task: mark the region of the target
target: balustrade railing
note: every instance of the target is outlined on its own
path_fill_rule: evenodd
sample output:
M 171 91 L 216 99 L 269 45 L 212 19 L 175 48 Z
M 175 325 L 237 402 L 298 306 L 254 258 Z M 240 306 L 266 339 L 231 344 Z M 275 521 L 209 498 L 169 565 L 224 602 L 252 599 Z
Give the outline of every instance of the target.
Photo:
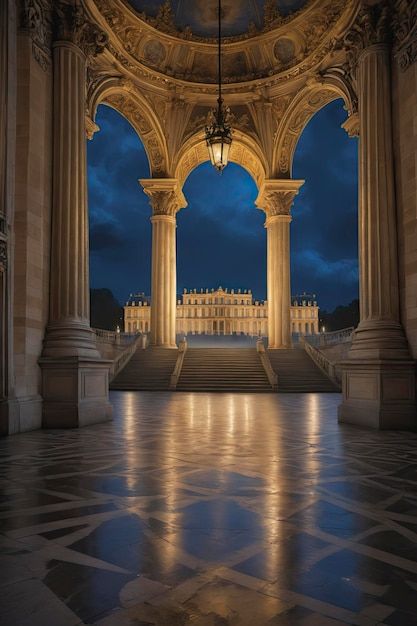
M 136 332 L 129 333 L 125 332 L 111 331 L 100 329 L 96 329 L 94 328 L 92 329 L 96 336 L 96 340 L 101 343 L 107 343 L 115 345 L 126 345 L 136 341 L 136 338 L 141 334 Z
M 100 329 L 92 329 L 96 336 L 97 347 L 103 358 L 112 362 L 110 369 L 109 377 L 110 383 L 126 365 L 137 349 L 138 345 L 142 345 L 143 349 L 147 347 L 147 336 L 139 333 L 125 333 Z
M 112 365 L 110 369 L 109 378 L 110 382 L 115 378 L 120 371 L 124 368 L 131 358 L 136 351 L 138 346 L 142 339 L 140 335 L 136 335 L 135 339 L 132 343 L 128 345 L 126 349 L 117 356 L 113 361 Z
M 304 348 L 307 353 L 320 369 L 340 388 L 342 383 L 342 373 L 340 368 L 337 363 L 333 363 L 326 357 L 324 353 L 317 348 L 306 341 L 304 344 Z
M 304 342 L 314 346 L 327 346 L 350 342 L 352 338 L 352 334 L 354 330 L 354 327 L 347 328 L 335 331 L 306 336 L 303 338 Z
M 265 345 L 262 339 L 259 339 L 256 344 L 256 348 L 259 355 L 265 372 L 268 378 L 269 383 L 274 391 L 278 391 L 278 377 L 276 373 L 273 369 L 267 352 L 265 348 Z
M 188 347 L 187 340 L 184 338 L 179 342 L 177 359 L 174 370 L 171 376 L 170 381 L 170 390 L 176 390 L 177 386 L 181 373 L 186 352 Z

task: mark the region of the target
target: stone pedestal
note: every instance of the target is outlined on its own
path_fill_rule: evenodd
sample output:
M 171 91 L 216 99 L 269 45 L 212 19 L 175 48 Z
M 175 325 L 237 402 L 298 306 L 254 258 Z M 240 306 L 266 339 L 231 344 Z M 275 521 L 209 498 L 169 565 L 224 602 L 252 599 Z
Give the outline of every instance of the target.
M 343 401 L 339 409 L 339 421 L 383 429 L 415 429 L 417 425 L 415 398 L 415 365 L 410 355 L 406 338 L 400 320 L 398 276 L 397 227 L 392 136 L 390 53 L 389 45 L 384 42 L 388 17 L 386 7 L 364 8 L 359 17 L 359 25 L 365 27 L 355 29 L 352 40 L 357 52 L 357 74 L 360 128 L 359 157 L 360 176 L 359 203 L 360 316 L 361 321 L 354 334 L 348 360 L 343 363 Z
M 345 422 L 376 429 L 417 430 L 415 407 L 415 380 L 414 363 L 411 359 L 407 361 L 377 360 L 353 360 L 342 363 L 343 371 L 343 403 L 339 408 L 339 421 Z
M 151 345 L 167 348 L 177 348 L 176 341 L 176 304 L 177 300 L 176 251 L 176 213 L 187 205 L 178 181 L 174 179 L 150 179 L 140 181 L 144 191 L 149 197 L 153 212 L 151 219 L 152 225 L 152 265 L 151 298 Z
M 291 347 L 291 321 L 290 317 L 291 297 L 290 274 L 290 236 L 291 210 L 294 199 L 304 182 L 295 180 L 266 180 L 260 191 L 256 205 L 265 212 L 266 216 L 265 226 L 267 230 L 267 290 L 268 312 L 268 349 L 287 349 Z
M 100 52 L 104 44 L 103 35 L 99 29 L 88 21 L 77 3 L 57 3 L 57 23 L 59 28 L 54 45 L 53 70 L 54 91 L 53 96 L 53 187 L 50 303 L 49 318 L 40 365 L 43 377 L 42 385 L 44 402 L 43 425 L 49 427 L 75 427 L 107 420 L 111 414 L 111 406 L 108 399 L 108 375 L 110 363 L 101 360 L 89 320 L 88 218 L 86 176 L 85 84 L 86 78 L 86 56 Z
M 43 420 L 43 428 L 68 428 L 86 426 L 105 421 L 110 420 L 112 416 L 112 405 L 107 401 L 108 395 L 110 361 L 97 360 L 78 357 L 68 357 L 59 359 L 47 358 L 41 359 L 40 363 L 43 371 L 42 390 L 44 399 Z

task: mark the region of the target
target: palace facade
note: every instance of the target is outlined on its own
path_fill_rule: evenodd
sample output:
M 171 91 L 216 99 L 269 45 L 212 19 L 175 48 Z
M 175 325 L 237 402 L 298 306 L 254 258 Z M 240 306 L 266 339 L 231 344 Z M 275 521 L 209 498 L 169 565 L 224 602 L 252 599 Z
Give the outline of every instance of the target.
M 197 334 L 222 335 L 241 334 L 251 336 L 268 336 L 268 302 L 254 299 L 252 290 L 232 289 L 219 289 L 200 289 L 184 290 L 181 298 L 177 300 L 176 329 L 177 334 Z M 304 294 L 292 298 L 290 310 L 291 330 L 293 334 L 308 335 L 319 333 L 319 309 L 315 295 Z M 124 332 L 142 332 L 146 333 L 151 331 L 151 307 L 150 298 L 141 293 L 130 296 L 124 308 Z

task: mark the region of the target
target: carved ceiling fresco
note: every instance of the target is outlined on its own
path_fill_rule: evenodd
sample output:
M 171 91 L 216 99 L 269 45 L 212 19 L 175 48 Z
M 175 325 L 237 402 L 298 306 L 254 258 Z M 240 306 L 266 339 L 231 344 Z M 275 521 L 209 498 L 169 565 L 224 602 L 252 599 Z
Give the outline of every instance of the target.
M 278 20 L 286 17 L 302 8 L 308 0 L 266 0 L 223 0 L 222 4 L 223 12 L 223 28 L 225 37 L 235 37 L 251 31 L 262 31 L 265 25 L 269 23 L 273 17 Z M 184 32 L 190 32 L 199 37 L 217 37 L 217 0 L 172 0 L 170 4 L 172 8 L 172 19 L 177 29 Z M 137 12 L 155 19 L 167 5 L 166 0 L 126 0 Z
M 267 0 L 270 4 L 264 4 L 272 20 L 261 36 L 254 37 L 252 32 L 231 40 L 226 40 L 223 50 L 223 81 L 225 85 L 264 79 L 298 67 L 293 71 L 299 74 L 318 64 L 332 46 L 336 32 L 335 28 L 346 12 L 351 13 L 350 3 L 346 4 L 346 0 L 308 0 L 303 9 L 283 18 L 275 7 L 275 0 Z M 94 0 L 97 7 L 127 53 L 143 66 L 178 80 L 196 83 L 217 84 L 217 49 L 212 38 L 200 40 L 177 29 L 170 21 L 172 17 L 169 6 L 166 2 L 157 17 L 151 19 L 144 15 L 128 10 L 126 2 L 119 0 Z M 238 14 L 237 7 L 241 7 L 254 0 L 224 0 L 233 4 L 232 15 Z M 216 0 L 204 0 L 205 4 Z M 184 3 L 192 0 L 180 0 Z M 157 35 L 154 28 L 160 31 Z M 196 6 L 200 0 L 195 0 Z

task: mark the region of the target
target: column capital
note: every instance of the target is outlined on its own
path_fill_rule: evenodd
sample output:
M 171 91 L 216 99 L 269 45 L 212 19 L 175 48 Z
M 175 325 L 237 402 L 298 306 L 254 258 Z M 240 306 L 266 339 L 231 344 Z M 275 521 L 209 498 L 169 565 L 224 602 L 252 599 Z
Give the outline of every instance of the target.
M 108 36 L 99 26 L 90 20 L 84 8 L 75 0 L 55 0 L 53 4 L 53 24 L 54 38 L 55 42 L 69 42 L 76 46 L 83 52 L 85 56 L 95 56 L 101 53 L 104 49 L 108 42 Z
M 295 198 L 305 181 L 303 180 L 281 179 L 268 179 L 263 182 L 260 188 L 258 196 L 255 203 L 257 207 L 265 212 L 267 218 L 282 216 L 290 217 L 291 213 L 291 209 Z
M 180 182 L 176 179 L 143 179 L 139 180 L 144 192 L 148 197 L 153 211 L 153 216 L 166 216 L 175 217 L 178 211 L 187 206 L 187 202 L 181 188 Z
M 370 48 L 377 45 L 388 45 L 390 42 L 392 19 L 392 12 L 388 0 L 380 0 L 373 4 L 362 4 L 355 21 L 344 40 L 344 44 L 349 54 L 349 62 L 352 70 L 355 67 L 361 55 Z

